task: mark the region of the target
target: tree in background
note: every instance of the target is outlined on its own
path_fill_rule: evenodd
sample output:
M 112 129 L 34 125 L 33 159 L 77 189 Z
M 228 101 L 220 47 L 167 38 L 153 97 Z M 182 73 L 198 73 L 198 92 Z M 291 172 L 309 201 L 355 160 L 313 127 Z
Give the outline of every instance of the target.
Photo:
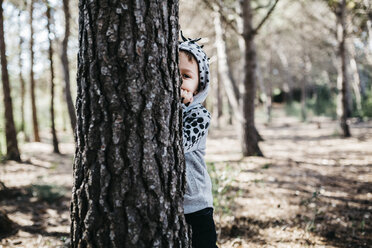
M 256 72 L 257 63 L 255 43 L 254 39 L 263 25 L 270 16 L 275 8 L 279 0 L 276 0 L 269 9 L 267 13 L 255 28 L 253 25 L 253 13 L 251 4 L 251 0 L 245 0 L 242 2 L 243 30 L 243 36 L 245 44 L 245 68 L 243 102 L 243 114 L 245 121 L 243 124 L 243 135 L 242 152 L 244 156 L 263 156 L 263 155 L 258 145 L 259 136 L 255 126 L 255 116 L 254 112 L 255 108 L 256 90 L 256 83 L 257 79 Z
M 327 4 L 335 15 L 337 27 L 335 31 L 336 37 L 338 44 L 338 49 L 337 54 L 339 59 L 338 68 L 337 87 L 339 92 L 338 96 L 337 113 L 339 117 L 340 124 L 344 137 L 350 137 L 351 135 L 348 118 L 351 117 L 352 110 L 351 101 L 350 82 L 349 69 L 353 70 L 354 80 L 359 80 L 359 76 L 357 71 L 356 64 L 353 53 L 354 51 L 348 40 L 350 39 L 351 32 L 350 32 L 351 16 L 353 12 L 358 12 L 360 8 L 364 7 L 363 2 L 358 0 L 355 1 L 351 0 L 326 0 Z M 360 81 L 354 86 L 354 90 L 357 101 L 357 105 L 360 109 Z M 352 51 L 347 51 L 349 47 Z
M 36 142 L 40 142 L 39 130 L 38 123 L 37 112 L 35 94 L 35 87 L 34 68 L 33 70 L 34 62 L 34 33 L 33 24 L 34 0 L 30 0 L 30 30 L 30 82 L 31 103 L 32 111 L 32 121 L 33 125 L 34 141 Z
M 55 96 L 54 91 L 54 83 L 55 75 L 53 65 L 53 46 L 52 35 L 54 35 L 53 31 L 52 33 L 51 27 L 53 22 L 51 15 L 51 9 L 50 2 L 47 0 L 45 2 L 47 8 L 46 12 L 47 22 L 48 37 L 49 45 L 49 53 L 50 69 L 51 97 L 50 108 L 51 128 L 53 147 L 53 152 L 58 153 L 60 153 L 58 146 L 58 140 L 55 127 L 55 122 L 54 101 Z
M 183 195 L 185 191 L 185 165 L 183 156 L 180 93 L 180 84 L 178 66 L 178 1 L 135 1 L 108 3 L 102 0 L 80 1 L 78 70 L 76 144 L 73 193 L 71 207 L 71 247 L 190 247 L 187 228 L 183 213 Z
M 339 74 L 338 83 L 338 88 L 341 92 L 340 96 L 341 98 L 341 105 L 338 105 L 338 112 L 340 119 L 340 123 L 343 133 L 344 137 L 350 137 L 351 135 L 348 121 L 348 117 L 351 117 L 350 102 L 348 101 L 349 89 L 348 73 L 347 58 L 347 50 L 346 41 L 347 37 L 346 16 L 346 0 L 340 0 L 337 4 L 335 9 L 335 13 L 337 18 L 337 37 L 339 49 L 338 53 L 341 63 L 341 69 Z
M 22 50 L 22 46 L 24 42 L 24 38 L 21 33 L 22 28 L 21 19 L 21 14 L 27 7 L 27 3 L 22 1 L 19 6 L 16 6 L 19 8 L 18 17 L 18 23 L 19 41 L 19 45 L 18 50 L 19 48 L 18 58 L 19 74 L 19 78 L 21 86 L 21 124 L 20 131 L 24 133 L 25 137 L 25 139 L 27 142 L 29 138 L 25 131 L 25 84 L 25 80 L 23 75 L 23 71 Z
M 269 7 L 267 13 L 258 24 L 257 27 L 253 27 L 253 22 L 254 12 L 251 5 L 251 0 L 245 0 L 241 2 L 242 17 L 236 11 L 232 11 L 236 17 L 235 20 L 229 20 L 223 12 L 225 1 L 215 0 L 203 0 L 207 7 L 216 12 L 215 22 L 216 38 L 217 53 L 219 61 L 219 69 L 220 77 L 224 84 L 230 104 L 234 109 L 235 117 L 242 125 L 239 137 L 242 136 L 242 152 L 244 156 L 263 156 L 263 155 L 257 143 L 262 139 L 256 128 L 254 118 L 254 114 L 256 95 L 256 84 L 257 78 L 256 74 L 257 66 L 256 49 L 254 43 L 254 39 L 263 25 L 268 19 L 274 10 L 279 0 L 275 0 L 272 5 L 258 5 L 255 10 Z M 222 38 L 222 31 L 219 27 L 222 20 L 240 36 L 243 37 L 244 43 L 243 51 L 244 57 L 244 77 L 243 81 L 244 88 L 240 105 L 238 105 L 240 97 L 239 87 L 232 79 L 232 72 L 229 73 L 226 49 L 226 45 Z M 243 18 L 243 29 L 241 33 L 235 23 L 239 23 L 239 18 Z
M 75 107 L 74 106 L 71 95 L 70 84 L 70 76 L 69 61 L 67 53 L 68 51 L 68 43 L 70 35 L 70 17 L 69 0 L 63 0 L 63 7 L 65 22 L 65 30 L 64 37 L 62 43 L 61 54 L 61 58 L 63 70 L 64 80 L 65 84 L 64 89 L 65 98 L 70 119 L 71 126 L 73 133 L 75 133 L 76 119 Z
M 3 87 L 5 114 L 5 129 L 7 148 L 7 152 L 6 157 L 10 160 L 21 161 L 20 154 L 18 147 L 17 136 L 14 122 L 13 113 L 13 108 L 12 104 L 11 91 L 9 82 L 9 78 L 7 66 L 6 49 L 4 37 L 4 31 L 3 8 L 3 2 L 4 1 L 0 0 L 0 45 L 1 67 L 2 81 Z

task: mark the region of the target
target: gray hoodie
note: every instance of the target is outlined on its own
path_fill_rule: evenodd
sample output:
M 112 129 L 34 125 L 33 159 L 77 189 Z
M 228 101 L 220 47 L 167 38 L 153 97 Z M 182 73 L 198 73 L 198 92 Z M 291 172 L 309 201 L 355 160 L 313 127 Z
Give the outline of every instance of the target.
M 209 66 L 208 59 L 201 46 L 196 43 L 199 39 L 193 40 L 188 40 L 183 37 L 184 42 L 180 43 L 179 48 L 181 50 L 186 50 L 192 53 L 198 62 L 199 70 L 199 79 L 200 89 L 194 97 L 193 102 L 187 106 L 182 103 L 183 113 L 183 142 L 186 165 L 186 184 L 187 182 L 186 192 L 184 196 L 184 213 L 186 214 L 195 212 L 208 207 L 213 207 L 212 184 L 204 159 L 206 144 L 206 140 L 211 118 L 209 111 L 201 103 L 206 99 L 209 89 Z

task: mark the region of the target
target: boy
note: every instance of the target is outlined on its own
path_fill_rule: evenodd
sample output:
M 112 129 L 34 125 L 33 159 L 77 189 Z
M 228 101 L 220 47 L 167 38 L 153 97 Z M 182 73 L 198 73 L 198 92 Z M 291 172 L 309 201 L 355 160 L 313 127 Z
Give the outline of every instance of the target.
M 216 248 L 216 242 L 217 238 L 213 216 L 213 199 L 211 187 L 211 180 L 208 174 L 206 165 L 204 160 L 206 140 L 211 117 L 210 114 L 201 103 L 206 99 L 209 89 L 209 66 L 208 59 L 201 46 L 196 43 L 199 39 L 192 40 L 184 38 L 181 33 L 183 41 L 179 45 L 179 67 L 182 79 L 181 90 L 181 94 L 183 113 L 183 142 L 186 166 L 186 192 L 184 198 L 184 210 L 186 221 L 192 227 L 192 245 L 196 248 Z

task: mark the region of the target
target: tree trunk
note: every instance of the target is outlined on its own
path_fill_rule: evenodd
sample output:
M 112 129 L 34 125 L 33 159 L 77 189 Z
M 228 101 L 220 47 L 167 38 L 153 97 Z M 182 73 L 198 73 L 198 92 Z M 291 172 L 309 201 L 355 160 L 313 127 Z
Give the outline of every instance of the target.
M 262 95 L 263 95 L 263 100 L 266 112 L 267 119 L 267 123 L 271 123 L 272 119 L 272 113 L 271 115 L 272 105 L 272 87 L 270 81 L 269 84 L 269 89 L 266 88 L 264 81 L 261 69 L 259 65 L 258 63 L 256 72 L 257 74 L 257 82 Z M 269 69 L 271 72 L 271 65 Z
M 220 78 L 219 73 L 217 73 L 216 95 L 215 100 L 216 98 L 215 104 L 217 111 L 217 127 L 220 128 L 221 128 L 221 119 L 223 115 L 223 104 L 222 89 L 221 76 Z M 217 62 L 218 64 L 218 61 Z
M 64 88 L 65 98 L 70 119 L 71 126 L 74 134 L 75 134 L 76 121 L 76 117 L 75 108 L 72 99 L 70 87 L 70 83 L 69 62 L 67 53 L 68 49 L 68 41 L 70 33 L 70 17 L 69 4 L 69 0 L 63 0 L 63 7 L 65 19 L 65 34 L 62 43 L 61 59 L 63 70 L 65 84 Z
M 285 97 L 284 101 L 287 103 L 291 104 L 293 99 L 292 93 L 292 89 L 294 84 L 290 71 L 291 71 L 288 61 L 287 57 L 284 52 L 283 52 L 279 48 L 275 49 L 285 72 L 286 81 L 283 86 L 283 89 L 285 93 Z
M 256 92 L 256 54 L 254 42 L 255 34 L 252 26 L 253 16 L 252 17 L 251 0 L 244 0 L 242 4 L 244 24 L 244 34 L 243 32 L 245 43 L 245 67 L 244 84 L 245 88 L 243 96 L 243 114 L 244 118 L 243 127 L 243 135 L 242 150 L 244 156 L 263 156 L 263 155 L 258 145 L 258 137 L 255 125 L 254 119 L 254 115 Z
M 311 69 L 312 65 L 309 56 L 306 54 L 304 54 L 303 57 L 303 76 L 301 82 L 301 118 L 302 122 L 305 122 L 307 119 L 307 110 L 306 106 L 307 90 L 307 86 L 309 79 L 308 79 Z
M 306 93 L 306 88 L 307 80 L 305 75 L 304 75 L 301 81 L 301 121 L 304 122 L 305 122 L 307 118 L 306 101 L 307 94 Z
M 7 148 L 7 159 L 17 161 L 21 161 L 20 154 L 18 149 L 17 136 L 14 122 L 13 113 L 13 108 L 12 104 L 11 91 L 9 83 L 9 77 L 7 67 L 6 49 L 5 45 L 4 34 L 4 28 L 3 9 L 2 5 L 4 0 L 0 0 L 0 47 L 1 65 L 1 69 L 3 89 L 3 96 L 5 112 L 5 129 Z
M 227 30 L 223 29 L 223 33 L 222 38 L 223 36 L 223 42 L 224 48 L 226 55 L 226 60 L 228 76 L 232 84 L 233 89 L 235 97 L 237 100 L 238 106 L 240 106 L 242 105 L 239 105 L 240 97 L 239 85 L 235 79 L 233 73 L 233 67 L 232 63 L 228 58 L 228 52 L 227 54 L 228 49 L 227 42 L 226 31 Z
M 351 135 L 348 120 L 348 116 L 350 116 L 350 108 L 348 98 L 348 88 L 349 86 L 347 70 L 347 66 L 346 35 L 347 35 L 346 28 L 346 0 L 341 0 L 339 6 L 339 10 L 336 14 L 338 23 L 337 31 L 337 35 L 339 43 L 339 53 L 341 64 L 340 76 L 341 80 L 340 79 L 341 84 L 339 84 L 339 88 L 341 95 L 341 106 L 337 107 L 342 111 L 338 111 L 340 118 L 340 125 L 343 132 L 343 137 L 350 137 Z
M 66 111 L 62 111 L 61 115 L 62 121 L 62 128 L 63 132 L 66 132 L 68 128 L 66 127 L 69 125 L 71 125 L 71 123 L 69 124 L 67 123 L 69 118 L 66 113 Z M 60 97 L 60 101 L 63 102 L 64 102 L 66 98 L 65 97 L 65 87 L 62 87 L 61 95 L 58 97 Z M 75 133 L 74 134 L 75 136 Z
M 234 113 L 234 111 L 229 101 L 227 102 L 228 116 L 228 125 L 233 125 Z
M 218 11 L 215 11 L 214 25 L 215 27 L 216 39 L 215 43 L 217 52 L 218 64 L 218 73 L 223 85 L 230 105 L 233 110 L 234 117 L 241 123 L 243 121 L 242 112 L 235 92 L 233 83 L 229 75 L 227 59 L 227 55 L 225 42 L 223 38 L 223 33 L 221 25 L 220 14 Z
M 19 10 L 18 17 L 18 21 L 19 41 L 19 49 L 18 58 L 19 72 L 19 76 L 21 87 L 21 126 L 20 131 L 22 131 L 24 135 L 25 139 L 25 142 L 29 140 L 25 131 L 25 111 L 24 107 L 25 97 L 25 81 L 23 75 L 23 70 L 22 51 L 22 46 L 24 41 L 22 36 L 21 35 L 22 26 L 21 21 L 21 16 L 22 10 Z
M 368 40 L 367 44 L 364 49 L 367 61 L 371 66 L 372 64 L 372 50 L 371 52 L 372 46 L 372 14 L 370 14 L 370 18 L 366 23 L 366 28 L 368 36 Z M 372 84 L 371 86 L 371 91 L 372 89 Z
M 238 42 L 239 50 L 241 54 L 240 59 L 240 65 L 238 69 L 239 73 L 238 80 L 238 85 L 239 93 L 243 92 L 244 90 L 244 86 L 242 82 L 244 81 L 244 75 L 245 67 L 244 69 L 245 63 L 245 55 L 244 57 L 245 51 L 245 43 L 244 38 L 242 35 L 238 35 L 237 38 Z M 242 16 L 243 15 L 242 10 L 242 6 L 241 1 L 236 1 L 235 6 L 235 10 L 239 17 L 236 21 L 238 32 L 243 35 L 244 29 L 244 24 Z M 240 105 L 242 105 L 242 98 L 240 95 L 239 103 L 240 101 Z
M 54 78 L 53 57 L 53 43 L 51 37 L 52 34 L 51 27 L 52 20 L 51 15 L 51 10 L 49 1 L 48 0 L 46 1 L 47 9 L 46 14 L 48 23 L 47 24 L 48 35 L 49 45 L 49 52 L 50 70 L 51 76 L 50 80 L 51 84 L 51 101 L 50 106 L 51 120 L 51 127 L 53 147 L 53 152 L 56 153 L 60 154 L 60 152 L 58 146 L 58 140 L 55 128 L 55 124 L 54 103 Z
M 350 41 L 346 43 L 349 53 L 349 62 L 351 71 L 352 81 L 352 86 L 354 93 L 356 102 L 356 106 L 359 113 L 361 112 L 362 108 L 362 95 L 363 91 L 362 91 L 364 87 L 362 86 L 361 81 L 359 75 L 357 63 L 355 57 L 356 59 L 356 53 L 355 48 L 353 43 L 349 40 Z
M 109 3 L 103 0 L 81 1 L 79 5 L 79 42 L 76 107 L 77 111 L 76 140 L 73 192 L 71 207 L 71 235 L 72 247 L 190 247 L 188 240 L 189 235 L 183 212 L 183 196 L 186 184 L 182 140 L 182 112 L 180 100 L 180 81 L 178 67 L 178 1 L 132 1 Z
M 34 35 L 33 28 L 33 8 L 34 0 L 31 0 L 30 7 L 30 89 L 31 95 L 32 115 L 33 125 L 34 141 L 36 142 L 40 142 L 39 132 L 38 125 L 37 113 L 35 95 L 35 84 L 33 67 L 34 63 L 34 56 L 33 45 L 34 41 L 33 36 Z

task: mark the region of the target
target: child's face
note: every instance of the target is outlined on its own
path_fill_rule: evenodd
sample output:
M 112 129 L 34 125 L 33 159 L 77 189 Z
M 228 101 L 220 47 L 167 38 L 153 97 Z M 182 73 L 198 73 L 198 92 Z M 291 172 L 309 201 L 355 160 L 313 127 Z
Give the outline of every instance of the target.
M 187 91 L 192 94 L 194 95 L 198 92 L 197 91 L 199 80 L 198 65 L 194 58 L 190 62 L 188 57 L 184 52 L 180 52 L 179 55 L 179 68 L 182 79 L 181 89 Z

